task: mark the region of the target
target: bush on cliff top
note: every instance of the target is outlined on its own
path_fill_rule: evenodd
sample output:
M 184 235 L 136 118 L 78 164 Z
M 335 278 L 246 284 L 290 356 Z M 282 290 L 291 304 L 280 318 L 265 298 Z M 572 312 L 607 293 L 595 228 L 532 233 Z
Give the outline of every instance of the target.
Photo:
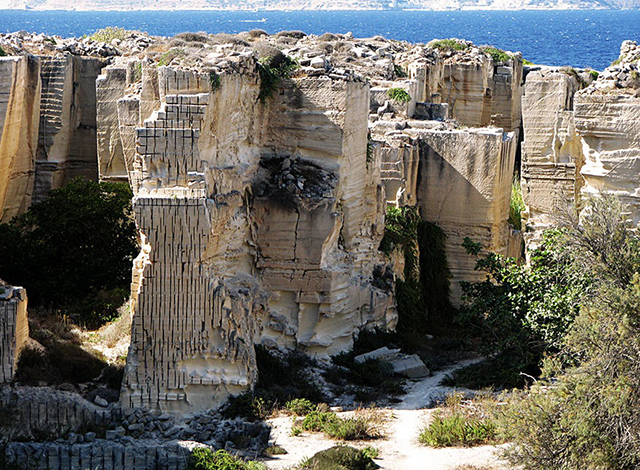
M 113 27 L 109 26 L 98 30 L 91 36 L 91 39 L 98 42 L 110 43 L 113 39 L 123 40 L 129 37 L 132 32 L 119 27 Z
M 463 51 L 468 49 L 469 47 L 467 44 L 457 39 L 443 39 L 441 40 L 434 40 L 426 44 L 430 47 L 441 50 L 450 50 Z
M 129 293 L 132 261 L 137 252 L 136 230 L 132 215 L 131 200 L 132 194 L 127 184 L 117 183 L 98 183 L 76 178 L 64 187 L 50 192 L 46 200 L 34 205 L 25 213 L 0 226 L 0 277 L 10 283 L 26 287 L 31 305 L 60 310 L 81 323 L 93 326 L 116 316 L 117 310 Z
M 480 49 L 492 58 L 495 64 L 498 64 L 506 62 L 512 59 L 512 56 L 503 50 L 492 46 L 484 46 Z

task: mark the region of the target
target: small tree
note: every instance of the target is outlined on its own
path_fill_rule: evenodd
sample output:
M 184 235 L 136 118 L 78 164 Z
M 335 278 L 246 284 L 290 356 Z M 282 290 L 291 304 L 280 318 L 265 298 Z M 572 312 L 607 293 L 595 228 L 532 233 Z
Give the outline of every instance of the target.
M 111 318 L 127 296 L 131 279 L 132 261 L 137 252 L 136 230 L 132 215 L 131 202 L 132 194 L 127 184 L 117 183 L 96 183 L 77 177 L 64 187 L 50 192 L 46 200 L 33 206 L 25 213 L 0 226 L 0 277 L 11 283 L 23 285 L 27 288 L 31 304 L 61 309 L 86 323 L 94 323 Z

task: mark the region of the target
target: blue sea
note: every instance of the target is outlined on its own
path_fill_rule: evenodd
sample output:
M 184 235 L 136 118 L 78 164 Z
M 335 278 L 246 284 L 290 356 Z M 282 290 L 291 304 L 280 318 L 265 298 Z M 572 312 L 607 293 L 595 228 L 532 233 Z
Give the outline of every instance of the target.
M 274 33 L 283 30 L 300 30 L 318 35 L 325 32 L 344 33 L 350 31 L 357 37 L 380 35 L 388 38 L 413 42 L 426 42 L 434 38 L 458 37 L 470 40 L 477 44 L 490 44 L 506 50 L 522 52 L 524 57 L 534 63 L 603 69 L 618 57 L 620 44 L 625 39 L 640 41 L 640 11 L 598 11 L 365 11 L 236 12 L 204 11 L 71 12 L 0 11 L 0 33 L 20 30 L 59 35 L 64 37 L 88 34 L 106 26 L 114 26 L 147 32 L 154 35 L 171 36 L 184 31 L 226 32 L 233 33 L 258 28 Z

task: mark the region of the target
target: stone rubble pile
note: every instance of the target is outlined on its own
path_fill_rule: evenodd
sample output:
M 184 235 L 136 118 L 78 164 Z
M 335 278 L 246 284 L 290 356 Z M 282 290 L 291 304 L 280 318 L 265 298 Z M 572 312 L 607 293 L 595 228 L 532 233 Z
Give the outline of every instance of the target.
M 159 39 L 131 31 L 126 39 L 113 39 L 108 43 L 94 40 L 91 36 L 80 38 L 61 38 L 60 36 L 31 33 L 24 31 L 19 31 L 0 35 L 0 46 L 6 55 L 19 55 L 26 52 L 36 55 L 53 55 L 67 52 L 76 55 L 108 58 L 123 55 L 137 54 L 145 50 Z
M 630 91 L 640 89 L 640 48 L 635 41 L 626 40 L 622 44 L 619 58 L 602 72 L 599 75 L 591 91 L 596 91 L 605 92 L 612 89 L 626 89 Z

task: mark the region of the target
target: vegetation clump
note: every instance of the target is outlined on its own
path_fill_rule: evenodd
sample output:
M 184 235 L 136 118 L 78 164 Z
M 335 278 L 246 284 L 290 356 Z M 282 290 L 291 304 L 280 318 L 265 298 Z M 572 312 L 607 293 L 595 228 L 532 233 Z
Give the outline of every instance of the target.
M 449 39 L 434 40 L 428 43 L 428 46 L 436 49 L 448 51 L 452 50 L 459 51 L 463 51 L 469 49 L 469 45 L 464 42 L 454 38 Z
M 268 99 L 272 98 L 273 94 L 282 80 L 290 78 L 292 73 L 299 68 L 299 64 L 292 58 L 280 52 L 272 56 L 265 57 L 259 60 L 258 65 L 258 70 L 260 77 L 260 89 L 258 99 L 261 103 L 266 104 Z
M 314 411 L 310 412 L 300 423 L 300 429 L 313 432 L 323 432 L 331 438 L 342 440 L 353 440 L 376 439 L 382 436 L 376 423 L 377 419 L 365 410 L 360 410 L 360 412 L 353 417 L 341 418 L 335 412 Z
M 220 89 L 221 84 L 221 80 L 219 74 L 215 71 L 213 70 L 209 72 L 209 77 L 212 90 L 212 91 L 216 91 Z
M 0 48 L 0 57 L 2 57 L 7 55 L 5 51 L 1 46 Z
M 522 230 L 522 214 L 526 209 L 524 202 L 520 181 L 518 178 L 514 178 L 512 184 L 510 202 L 510 208 L 508 221 L 515 230 Z
M 500 413 L 504 435 L 515 443 L 507 454 L 511 462 L 526 469 L 541 468 L 589 469 L 601 468 L 622 469 L 640 467 L 640 238 L 630 225 L 625 207 L 614 196 L 604 195 L 588 202 L 581 219 L 569 219 L 561 249 L 574 255 L 570 259 L 575 268 L 590 278 L 589 289 L 584 290 L 577 315 L 565 330 L 557 353 L 545 359 L 542 376 L 528 393 L 517 394 Z
M 462 283 L 463 299 L 464 303 L 460 311 L 459 319 L 465 327 L 481 340 L 480 352 L 491 359 L 493 372 L 482 386 L 512 387 L 522 385 L 524 381 L 523 373 L 533 376 L 539 375 L 539 365 L 544 354 L 558 352 L 568 328 L 578 314 L 580 301 L 588 291 L 590 282 L 588 275 L 575 267 L 573 263 L 576 256 L 561 247 L 567 232 L 559 230 L 545 232 L 541 247 L 531 254 L 530 266 L 517 264 L 514 260 L 490 253 L 485 257 L 479 257 L 481 247 L 467 238 L 464 245 L 468 252 L 477 257 L 476 268 L 488 274 L 484 282 Z
M 220 450 L 214 451 L 209 448 L 201 447 L 193 450 L 189 458 L 187 469 L 190 470 L 265 470 L 266 468 L 263 464 L 253 461 L 244 461 L 231 455 L 226 450 Z
M 127 39 L 132 33 L 132 32 L 119 27 L 108 26 L 104 28 L 100 29 L 93 33 L 91 37 L 94 41 L 99 42 L 109 43 L 115 39 L 122 40 Z
M 300 466 L 300 470 L 375 470 L 378 466 L 365 451 L 356 449 L 348 446 L 336 446 L 324 451 L 319 452 L 309 459 L 308 459 Z
M 438 327 L 443 328 L 451 323 L 453 312 L 449 299 L 449 284 L 450 274 L 444 246 L 447 235 L 436 225 L 421 219 L 415 207 L 406 206 L 401 208 L 389 207 L 385 221 L 385 234 L 379 247 L 384 253 L 389 253 L 396 249 L 401 249 L 405 259 L 404 280 L 396 279 L 396 298 L 399 314 L 398 331 L 416 331 L 423 332 Z
M 132 261 L 138 250 L 136 230 L 131 207 L 132 193 L 127 184 L 102 182 L 98 184 L 78 177 L 62 188 L 51 191 L 45 200 L 32 206 L 28 211 L 5 224 L 0 224 L 0 277 L 13 284 L 25 286 L 29 294 L 30 306 L 37 306 L 59 311 L 80 323 L 89 326 L 99 325 L 116 317 L 117 311 L 129 294 Z
M 495 64 L 501 64 L 510 61 L 512 58 L 512 56 L 503 50 L 492 46 L 485 46 L 480 48 L 484 53 L 490 56 Z
M 419 436 L 419 441 L 427 446 L 438 447 L 463 446 L 472 446 L 498 443 L 498 427 L 488 406 L 493 399 L 486 396 L 481 396 L 474 400 L 465 400 L 463 395 L 458 392 L 447 397 L 444 405 L 436 410 L 432 420 L 421 432 Z
M 388 97 L 392 100 L 398 103 L 406 103 L 411 101 L 411 97 L 409 93 L 402 88 L 396 87 L 394 88 L 390 88 L 387 92 Z
M 286 402 L 285 407 L 288 411 L 297 416 L 304 416 L 316 410 L 317 408 L 317 404 L 310 401 L 310 400 L 303 398 L 297 398 Z
M 265 419 L 273 412 L 289 403 L 295 408 L 306 406 L 310 403 L 317 404 L 323 402 L 325 397 L 316 384 L 306 372 L 306 368 L 314 364 L 313 359 L 298 351 L 291 351 L 281 355 L 262 346 L 258 345 L 256 351 L 258 378 L 254 391 L 231 397 L 222 409 L 223 415 L 230 418 L 241 416 L 251 419 Z M 295 401 L 295 399 L 306 399 L 301 401 Z

